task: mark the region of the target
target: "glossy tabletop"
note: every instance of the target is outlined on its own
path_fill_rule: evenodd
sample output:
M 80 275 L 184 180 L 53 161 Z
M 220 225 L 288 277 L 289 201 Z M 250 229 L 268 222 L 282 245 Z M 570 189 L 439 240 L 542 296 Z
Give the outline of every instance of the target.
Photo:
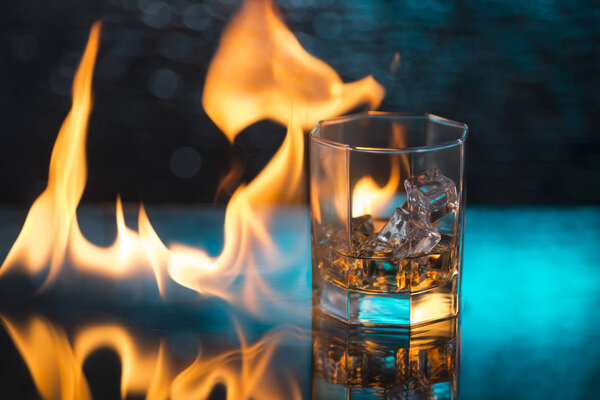
M 162 302 L 153 298 L 131 301 L 127 295 L 128 285 L 112 292 L 99 292 L 83 280 L 79 284 L 55 288 L 46 294 L 29 295 L 17 284 L 0 281 L 0 316 L 3 325 L 0 334 L 0 379 L 2 398 L 216 398 L 310 398 L 314 392 L 316 335 L 311 307 L 309 221 L 307 209 L 282 207 L 271 231 L 276 246 L 282 250 L 281 268 L 257 270 L 275 293 L 257 286 L 247 301 L 256 301 L 256 306 L 204 296 L 177 302 Z M 597 254 L 600 237 L 600 208 L 516 207 L 468 207 L 466 220 L 462 285 L 462 305 L 457 332 L 459 356 L 456 361 L 456 387 L 459 399 L 583 399 L 599 397 L 596 384 L 600 376 L 600 316 L 600 264 Z M 180 209 L 148 206 L 148 213 L 160 237 L 180 241 L 219 254 L 223 232 L 223 209 Z M 109 241 L 112 215 L 108 208 L 87 206 L 79 213 L 84 234 L 98 242 Z M 24 212 L 2 208 L 0 234 L 2 255 L 6 255 L 23 222 Z M 393 398 L 408 398 L 397 390 Z

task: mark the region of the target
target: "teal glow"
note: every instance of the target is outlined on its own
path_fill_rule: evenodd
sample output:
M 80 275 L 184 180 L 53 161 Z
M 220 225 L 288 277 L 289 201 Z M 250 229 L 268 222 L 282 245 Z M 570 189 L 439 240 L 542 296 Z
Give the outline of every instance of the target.
M 472 207 L 467 210 L 463 269 L 461 322 L 462 354 L 460 378 L 461 398 L 473 399 L 486 398 L 486 394 L 495 393 L 497 398 L 526 399 L 570 399 L 589 398 L 590 393 L 596 393 L 596 381 L 600 373 L 600 347 L 596 342 L 600 328 L 600 266 L 598 255 L 600 239 L 600 208 L 476 208 Z

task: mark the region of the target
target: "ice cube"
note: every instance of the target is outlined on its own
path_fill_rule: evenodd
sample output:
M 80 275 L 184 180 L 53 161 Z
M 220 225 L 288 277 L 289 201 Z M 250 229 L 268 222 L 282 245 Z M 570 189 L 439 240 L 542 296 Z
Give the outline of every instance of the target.
M 419 215 L 423 218 L 427 218 L 430 222 L 434 222 L 443 217 L 454 212 L 458 209 L 458 198 L 455 183 L 450 179 L 442 174 L 439 169 L 434 168 L 422 174 L 408 178 L 404 182 L 407 195 L 407 201 L 412 215 Z
M 456 214 L 449 214 L 439 219 L 435 222 L 436 230 L 445 236 L 453 236 L 456 228 L 455 226 L 457 223 L 456 218 Z
M 408 211 L 402 208 L 397 208 L 392 215 L 386 224 L 380 231 L 377 236 L 378 240 L 390 246 L 395 256 L 403 258 L 408 257 L 413 257 L 429 253 L 441 240 L 441 236 L 429 222 L 417 215 L 413 215 Z
M 428 223 L 417 219 L 411 218 L 404 223 L 401 233 L 403 238 L 399 245 L 392 248 L 395 256 L 400 258 L 415 257 L 427 254 L 432 251 L 435 246 L 441 241 L 441 235 Z
M 361 245 L 359 252 L 359 256 L 363 258 L 382 259 L 387 259 L 393 256 L 392 248 L 388 244 L 383 242 L 378 239 L 377 235 L 373 234 L 366 239 Z
M 371 215 L 367 214 L 361 216 L 352 218 L 351 223 L 351 233 L 352 243 L 353 247 L 360 247 L 362 243 L 366 241 L 370 236 L 374 234 L 374 230 L 373 219 Z
M 379 240 L 389 245 L 394 247 L 399 245 L 403 238 L 401 232 L 405 224 L 410 218 L 410 214 L 406 209 L 402 208 L 397 208 L 387 222 L 379 232 L 377 236 Z
M 361 216 L 352 218 L 352 231 L 355 232 L 367 235 L 371 235 L 374 231 L 373 219 L 370 214 L 366 214 Z

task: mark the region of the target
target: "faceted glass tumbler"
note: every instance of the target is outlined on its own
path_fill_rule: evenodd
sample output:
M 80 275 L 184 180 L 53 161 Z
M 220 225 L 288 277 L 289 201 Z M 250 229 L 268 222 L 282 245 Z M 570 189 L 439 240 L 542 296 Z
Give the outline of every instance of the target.
M 460 299 L 460 285 L 465 197 L 464 179 L 465 145 L 468 129 L 466 125 L 429 114 L 410 114 L 367 112 L 320 122 L 310 134 L 310 180 L 313 306 L 324 313 L 351 324 L 410 326 L 458 316 Z

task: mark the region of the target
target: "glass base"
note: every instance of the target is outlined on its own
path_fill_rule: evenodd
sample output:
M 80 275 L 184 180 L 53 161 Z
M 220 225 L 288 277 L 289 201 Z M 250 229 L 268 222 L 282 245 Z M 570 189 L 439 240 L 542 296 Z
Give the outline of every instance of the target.
M 319 272 L 313 270 L 313 307 L 330 316 L 350 324 L 357 324 L 379 326 L 396 326 L 407 327 L 441 320 L 457 316 L 459 311 L 458 276 L 454 276 L 444 284 L 417 292 L 408 293 L 376 293 L 345 289 L 323 279 Z
M 372 388 L 350 387 L 346 385 L 333 384 L 329 382 L 322 377 L 317 376 L 313 378 L 311 389 L 313 400 L 353 400 L 372 399 L 377 400 L 382 399 L 422 399 L 453 400 L 457 399 L 456 381 L 452 381 L 437 383 L 429 386 L 412 388 L 404 386 L 389 389 L 385 388 Z
M 460 345 L 458 322 L 456 318 L 408 329 L 392 327 L 377 327 L 349 325 L 318 312 L 313 313 L 312 357 L 311 368 L 311 399 L 343 400 L 356 399 L 423 399 L 456 400 L 458 396 L 458 377 L 460 358 Z

